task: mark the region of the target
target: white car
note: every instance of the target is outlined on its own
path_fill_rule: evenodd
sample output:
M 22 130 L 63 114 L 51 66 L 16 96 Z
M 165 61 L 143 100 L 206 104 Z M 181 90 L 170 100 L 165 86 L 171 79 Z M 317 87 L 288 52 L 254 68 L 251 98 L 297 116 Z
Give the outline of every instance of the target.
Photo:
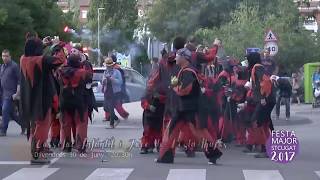
M 127 97 L 124 98 L 124 102 L 131 102 L 140 101 L 145 92 L 146 86 L 146 80 L 140 73 L 135 70 L 131 68 L 126 67 L 122 67 L 123 72 L 124 71 L 126 82 L 126 91 Z M 97 86 L 93 87 L 93 91 L 95 96 L 97 105 L 99 107 L 103 107 L 104 95 L 102 91 L 102 80 L 105 69 L 105 67 L 94 67 L 93 70 L 94 71 L 93 78 L 93 83 L 97 83 Z

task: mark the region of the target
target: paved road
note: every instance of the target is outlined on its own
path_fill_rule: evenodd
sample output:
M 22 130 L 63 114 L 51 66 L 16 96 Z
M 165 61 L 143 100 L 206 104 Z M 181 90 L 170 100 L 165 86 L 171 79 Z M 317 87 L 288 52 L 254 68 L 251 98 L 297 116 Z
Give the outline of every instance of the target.
M 48 179 L 49 180 L 80 180 L 84 179 L 93 180 L 167 180 L 211 180 L 215 179 L 232 180 L 320 180 L 320 156 L 319 152 L 320 146 L 320 109 L 311 109 L 311 105 L 296 105 L 292 107 L 292 117 L 290 121 L 286 121 L 282 118 L 278 121 L 274 121 L 276 129 L 294 130 L 299 139 L 300 147 L 300 152 L 293 162 L 288 164 L 281 164 L 275 163 L 267 159 L 255 159 L 252 155 L 248 155 L 241 152 L 243 148 L 238 148 L 231 144 L 224 151 L 224 155 L 219 161 L 219 165 L 215 166 L 209 166 L 206 159 L 202 153 L 197 153 L 196 158 L 189 158 L 185 157 L 184 153 L 178 151 L 175 160 L 175 164 L 157 164 L 152 161 L 157 157 L 157 153 L 145 155 L 140 155 L 139 150 L 135 146 L 142 134 L 141 119 L 141 110 L 138 102 L 126 105 L 131 115 L 129 120 L 121 122 L 117 129 L 106 129 L 107 125 L 101 122 L 103 112 L 96 114 L 94 123 L 89 125 L 89 137 L 91 141 L 94 137 L 96 142 L 109 139 L 109 144 L 102 144 L 106 147 L 109 147 L 112 137 L 115 137 L 113 152 L 98 152 L 94 150 L 88 153 L 87 157 L 76 154 L 62 154 L 56 150 L 53 157 L 52 164 L 44 166 L 33 166 L 29 165 L 29 144 L 23 136 L 18 135 L 19 128 L 16 124 L 11 123 L 9 128 L 8 136 L 0 139 L 0 179 L 13 180 L 25 179 L 36 180 Z M 123 148 L 132 147 L 131 153 L 122 153 Z M 122 148 L 119 149 L 120 140 L 122 140 Z M 107 160 L 103 163 L 101 159 Z

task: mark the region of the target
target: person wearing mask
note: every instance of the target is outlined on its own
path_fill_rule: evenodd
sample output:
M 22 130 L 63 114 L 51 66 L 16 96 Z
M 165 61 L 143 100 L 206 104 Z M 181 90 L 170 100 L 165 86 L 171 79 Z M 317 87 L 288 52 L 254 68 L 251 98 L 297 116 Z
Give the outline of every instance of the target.
M 2 102 L 2 126 L 0 126 L 0 136 L 6 136 L 7 131 L 9 122 L 12 119 L 18 123 L 21 127 L 22 131 L 21 130 L 21 134 L 25 134 L 25 129 L 22 124 L 18 117 L 18 113 L 14 110 L 16 109 L 15 102 L 19 99 L 18 94 L 19 96 L 20 86 L 20 70 L 18 65 L 11 58 L 10 51 L 6 49 L 2 51 L 2 59 L 4 63 L 5 64 L 2 64 L 0 68 L 1 90 L 2 98 L 1 96 Z

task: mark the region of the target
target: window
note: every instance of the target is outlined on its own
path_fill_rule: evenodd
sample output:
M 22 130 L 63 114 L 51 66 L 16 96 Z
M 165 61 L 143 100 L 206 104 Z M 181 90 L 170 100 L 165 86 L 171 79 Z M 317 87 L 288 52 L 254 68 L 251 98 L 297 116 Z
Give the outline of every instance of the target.
M 145 85 L 145 81 L 143 76 L 142 76 L 138 73 L 134 71 L 131 71 L 132 75 L 132 81 L 137 84 L 139 84 L 143 86 Z
M 81 18 L 83 19 L 87 19 L 87 17 L 88 11 L 86 10 L 82 10 L 81 13 Z

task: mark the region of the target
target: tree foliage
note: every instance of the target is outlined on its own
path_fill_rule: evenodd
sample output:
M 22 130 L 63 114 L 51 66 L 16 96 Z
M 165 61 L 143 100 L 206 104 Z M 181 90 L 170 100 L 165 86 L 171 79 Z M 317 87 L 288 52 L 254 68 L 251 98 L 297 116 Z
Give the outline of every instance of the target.
M 2 24 L 6 21 L 7 17 L 7 11 L 4 9 L 0 8 L 0 26 Z
M 106 54 L 114 49 L 123 49 L 129 45 L 133 40 L 134 31 L 137 27 L 137 17 L 136 0 L 92 0 L 90 3 L 90 7 L 88 15 L 89 27 L 95 35 L 97 35 L 98 23 L 98 8 L 104 7 L 104 10 L 100 10 L 100 30 L 101 28 L 100 40 L 101 50 L 103 54 Z M 97 38 L 96 36 L 92 39 L 94 40 L 92 46 L 97 48 Z
M 67 20 L 65 19 L 61 10 L 57 5 L 55 1 L 41 0 L 2 0 L 0 14 L 3 12 L 6 14 L 5 19 L 0 15 L 0 23 L 0 27 L 1 31 L 0 38 L 0 48 L 1 50 L 5 48 L 9 49 L 15 59 L 19 58 L 23 52 L 23 50 L 25 39 L 25 34 L 28 32 L 37 32 L 40 37 L 58 35 L 62 39 L 68 39 L 68 35 L 63 32 L 64 25 L 68 24 Z
M 154 4 L 148 14 L 147 22 L 150 29 L 153 34 L 162 41 L 168 42 L 174 37 L 178 35 L 182 36 L 186 36 L 190 35 L 200 28 L 208 28 L 219 27 L 230 20 L 230 13 L 236 6 L 240 0 L 201 0 L 197 1 L 191 0 L 155 0 Z
M 264 37 L 268 29 L 272 29 L 278 36 L 279 40 L 279 51 L 275 58 L 278 64 L 286 68 L 286 71 L 294 70 L 302 66 L 304 63 L 312 61 L 318 61 L 320 57 L 320 54 L 318 50 L 319 46 L 317 40 L 318 35 L 312 35 L 312 32 L 304 30 L 299 15 L 296 5 L 291 0 L 273 1 L 258 1 L 248 0 L 241 3 L 235 11 L 231 13 L 231 21 L 220 28 L 203 29 L 199 29 L 195 34 L 198 38 L 202 40 L 204 44 L 209 44 L 217 37 L 221 38 L 223 41 L 225 49 L 228 55 L 236 56 L 241 59 L 244 55 L 246 47 L 258 47 L 262 49 L 264 46 Z

